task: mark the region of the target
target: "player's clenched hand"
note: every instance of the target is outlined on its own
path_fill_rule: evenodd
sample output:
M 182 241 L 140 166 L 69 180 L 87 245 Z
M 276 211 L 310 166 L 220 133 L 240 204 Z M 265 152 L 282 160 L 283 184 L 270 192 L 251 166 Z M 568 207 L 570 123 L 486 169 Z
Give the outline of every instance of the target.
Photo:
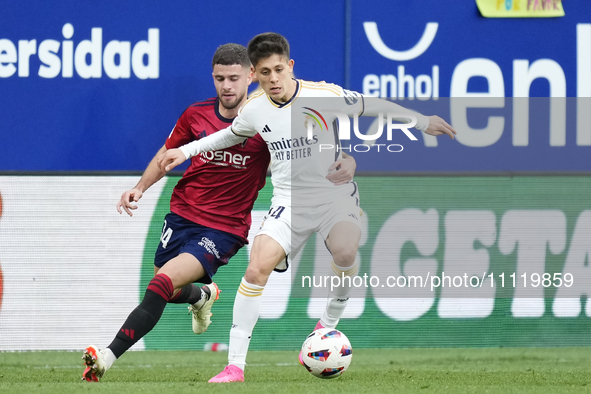
M 138 189 L 134 188 L 123 193 L 119 201 L 116 206 L 120 215 L 122 212 L 122 208 L 129 216 L 133 216 L 133 213 L 130 211 L 137 209 L 137 205 L 135 205 L 142 197 L 143 193 Z
M 425 132 L 427 134 L 435 136 L 446 134 L 451 138 L 454 139 L 454 135 L 457 134 L 456 130 L 444 120 L 438 116 L 429 116 L 429 125 Z
M 342 185 L 350 182 L 353 178 L 355 172 L 356 166 L 356 162 L 354 158 L 350 156 L 345 157 L 347 158 L 342 158 L 334 162 L 329 169 L 329 174 L 325 177 L 336 185 Z
M 158 156 L 157 160 L 158 168 L 166 170 L 164 171 L 169 171 L 186 161 L 186 157 L 180 149 L 170 149 Z

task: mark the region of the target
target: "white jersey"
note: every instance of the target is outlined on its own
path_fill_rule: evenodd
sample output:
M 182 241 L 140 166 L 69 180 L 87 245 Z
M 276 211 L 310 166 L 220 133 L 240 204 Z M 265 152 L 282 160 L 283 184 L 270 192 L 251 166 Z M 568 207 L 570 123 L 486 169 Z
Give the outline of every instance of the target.
M 338 136 L 338 123 L 335 115 L 328 112 L 322 112 L 322 116 L 313 108 L 298 106 L 298 99 L 305 97 L 319 97 L 333 98 L 330 107 L 352 116 L 356 114 L 361 115 L 364 109 L 364 99 L 359 93 L 347 91 L 337 85 L 327 83 L 296 80 L 297 85 L 295 94 L 288 102 L 282 103 L 275 102 L 264 91 L 256 92 L 243 106 L 231 126 L 233 133 L 239 136 L 252 137 L 259 133 L 265 141 L 271 154 L 271 171 L 275 197 L 290 201 L 293 206 L 328 203 L 340 196 L 349 196 L 356 191 L 356 186 L 352 183 L 336 186 L 326 178 L 331 165 L 342 156 Z M 314 126 L 312 139 L 307 139 L 308 133 L 307 122 L 312 122 Z

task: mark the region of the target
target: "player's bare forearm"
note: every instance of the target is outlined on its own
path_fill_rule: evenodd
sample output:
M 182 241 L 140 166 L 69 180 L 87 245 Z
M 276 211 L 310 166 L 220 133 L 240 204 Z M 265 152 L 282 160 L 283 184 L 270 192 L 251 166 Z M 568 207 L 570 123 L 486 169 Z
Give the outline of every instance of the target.
M 396 116 L 394 119 L 405 122 L 412 117 L 416 120 L 416 124 L 414 127 L 429 135 L 437 136 L 445 134 L 454 139 L 455 134 L 457 134 L 456 130 L 444 120 L 438 116 L 426 116 L 403 107 L 390 101 L 381 99 L 367 99 L 365 102 L 364 111 L 363 115 L 368 116 L 383 116 L 390 112 L 394 113 Z
M 416 119 L 416 124 L 414 127 L 422 131 L 427 130 L 430 118 L 415 111 L 408 109 L 388 100 L 377 98 L 368 98 L 364 101 L 363 116 L 367 116 L 376 117 L 380 115 L 384 117 L 389 116 L 388 114 L 393 114 L 395 120 L 406 123 L 412 118 Z
M 138 209 L 136 204 L 142 197 L 144 192 L 150 187 L 157 182 L 164 176 L 166 172 L 160 169 L 157 164 L 157 159 L 160 155 L 164 154 L 167 150 L 165 146 L 163 146 L 152 159 L 136 186 L 133 188 L 124 192 L 116 206 L 117 210 L 120 214 L 124 211 L 130 216 L 133 216 L 132 210 Z
M 158 182 L 167 172 L 161 169 L 160 169 L 157 163 L 158 157 L 164 154 L 168 150 L 164 144 L 152 159 L 145 170 L 141 178 L 138 182 L 135 188 L 140 190 L 144 192 L 150 187 L 154 184 Z

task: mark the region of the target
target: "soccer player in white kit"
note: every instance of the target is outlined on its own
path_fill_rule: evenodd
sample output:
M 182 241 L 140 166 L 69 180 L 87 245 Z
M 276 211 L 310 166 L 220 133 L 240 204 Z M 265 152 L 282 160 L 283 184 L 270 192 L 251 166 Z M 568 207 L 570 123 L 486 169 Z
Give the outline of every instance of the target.
M 285 270 L 291 257 L 295 256 L 314 232 L 320 233 L 333 257 L 332 269 L 336 275 L 354 276 L 358 270 L 355 259 L 361 234 L 359 219 L 360 213 L 357 185 L 353 182 L 336 186 L 326 178 L 332 163 L 341 157 L 335 132 L 336 124 L 324 111 L 326 131 L 317 126 L 309 139 L 307 122 L 311 121 L 299 108 L 294 111 L 298 97 L 333 97 L 337 104 L 330 107 L 351 115 L 376 116 L 390 112 L 395 113 L 405 120 L 416 119 L 415 128 L 434 136 L 446 134 L 454 139 L 455 130 L 442 119 L 436 116 L 427 117 L 385 100 L 365 100 L 359 93 L 347 91 L 336 85 L 320 82 L 310 82 L 290 78 L 295 61 L 289 58 L 289 44 L 284 37 L 276 33 L 262 33 L 248 43 L 248 54 L 255 73 L 263 90 L 254 94 L 244 105 L 230 127 L 179 148 L 169 150 L 157 160 L 167 172 L 196 154 L 232 146 L 260 133 L 270 150 L 273 191 L 272 206 L 254 240 L 249 263 L 235 299 L 229 345 L 228 366 L 208 382 L 217 383 L 243 381 L 246 356 L 253 329 L 259 317 L 262 293 L 272 270 Z M 335 328 L 346 306 L 351 289 L 345 285 L 331 291 L 324 313 L 316 327 Z M 332 152 L 321 151 L 320 145 L 334 147 Z M 302 119 L 291 119 L 297 115 Z

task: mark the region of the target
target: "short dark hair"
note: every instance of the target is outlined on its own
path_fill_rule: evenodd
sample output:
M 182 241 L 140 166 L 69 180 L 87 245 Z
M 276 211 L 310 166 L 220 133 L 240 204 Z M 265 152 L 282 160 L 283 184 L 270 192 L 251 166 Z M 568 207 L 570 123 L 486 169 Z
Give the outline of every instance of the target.
M 212 64 L 212 69 L 216 64 L 223 65 L 231 65 L 238 64 L 246 68 L 250 69 L 250 63 L 247 52 L 247 49 L 243 46 L 239 44 L 232 43 L 228 43 L 218 47 L 213 57 Z
M 248 55 L 251 63 L 255 68 L 260 60 L 264 59 L 276 54 L 281 56 L 288 60 L 290 57 L 290 51 L 289 44 L 286 38 L 277 33 L 268 32 L 270 33 L 263 33 L 256 36 L 248 43 Z

